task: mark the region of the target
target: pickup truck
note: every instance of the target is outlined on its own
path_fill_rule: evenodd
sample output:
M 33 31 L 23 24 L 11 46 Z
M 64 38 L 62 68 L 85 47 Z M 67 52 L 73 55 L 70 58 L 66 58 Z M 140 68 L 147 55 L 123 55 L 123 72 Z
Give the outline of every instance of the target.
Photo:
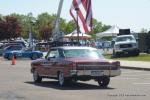
M 113 56 L 116 57 L 122 55 L 127 55 L 138 56 L 139 54 L 138 44 L 134 36 L 132 35 L 120 35 L 116 37 L 115 42 L 113 49 Z
M 78 80 L 83 81 L 87 81 L 93 79 L 98 82 L 99 85 L 103 87 L 107 87 L 110 81 L 110 77 L 114 77 L 120 75 L 121 73 L 120 66 L 120 62 L 118 61 L 110 61 L 105 59 L 98 49 L 90 47 L 70 46 L 63 46 L 61 47 L 52 47 L 48 52 L 45 58 L 43 59 L 38 59 L 32 62 L 31 63 L 31 72 L 33 75 L 33 79 L 35 83 L 41 82 L 42 80 L 42 78 L 48 78 L 57 79 L 60 86 L 62 86 L 68 83 L 73 82 L 77 82 Z

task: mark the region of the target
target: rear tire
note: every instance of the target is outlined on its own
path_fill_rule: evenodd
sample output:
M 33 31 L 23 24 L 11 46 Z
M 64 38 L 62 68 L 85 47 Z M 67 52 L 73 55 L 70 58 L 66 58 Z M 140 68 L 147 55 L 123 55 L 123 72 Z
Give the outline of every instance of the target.
M 7 60 L 12 60 L 12 55 L 9 54 L 7 58 L 9 59 Z
M 31 58 L 32 60 L 36 60 L 38 57 L 38 55 L 37 54 L 33 54 Z
M 41 78 L 36 70 L 34 70 L 33 73 L 33 77 L 34 83 L 41 83 L 42 80 L 42 76 Z
M 110 81 L 110 77 L 106 76 L 104 77 L 102 77 L 98 79 L 98 82 L 99 86 L 103 87 L 107 87 Z
M 61 72 L 59 72 L 58 75 L 58 82 L 59 86 L 64 86 L 65 82 L 64 74 Z
M 139 56 L 140 52 L 138 51 L 136 51 L 134 55 L 137 56 Z

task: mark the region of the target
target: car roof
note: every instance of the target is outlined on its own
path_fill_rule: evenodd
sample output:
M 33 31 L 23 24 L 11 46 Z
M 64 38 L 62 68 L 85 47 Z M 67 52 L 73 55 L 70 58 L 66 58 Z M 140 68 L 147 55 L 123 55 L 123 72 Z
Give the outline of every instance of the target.
M 11 42 L 6 42 L 2 45 L 21 45 L 25 47 L 26 47 L 23 41 L 9 41 Z
M 53 47 L 50 49 L 85 49 L 96 50 L 96 48 L 83 46 L 61 46 L 59 47 Z
M 7 47 L 24 47 L 21 45 L 10 45 Z
M 23 48 L 23 46 L 21 45 L 10 45 L 5 47 L 6 49 L 10 47 L 19 47 Z
M 10 43 L 6 43 L 8 44 L 4 44 L 0 46 L 0 48 L 4 48 L 10 46 L 16 45 L 20 45 L 22 44 Z

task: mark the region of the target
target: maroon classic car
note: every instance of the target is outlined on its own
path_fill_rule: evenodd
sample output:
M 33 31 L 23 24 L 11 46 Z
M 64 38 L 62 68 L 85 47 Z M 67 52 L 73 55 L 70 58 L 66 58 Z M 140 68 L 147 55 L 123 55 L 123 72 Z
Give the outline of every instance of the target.
M 116 61 L 109 61 L 104 58 L 98 49 L 90 47 L 79 47 L 68 46 L 64 47 L 54 47 L 50 49 L 45 58 L 46 59 L 40 59 L 36 60 L 31 63 L 31 71 L 33 74 L 33 78 L 35 83 L 41 82 L 42 80 L 42 78 L 48 78 L 57 79 L 60 86 L 62 86 L 68 82 L 75 82 L 78 80 L 83 81 L 87 81 L 93 79 L 98 82 L 99 85 L 103 87 L 107 87 L 110 81 L 110 77 L 112 77 L 117 76 L 121 74 L 120 66 L 120 62 Z

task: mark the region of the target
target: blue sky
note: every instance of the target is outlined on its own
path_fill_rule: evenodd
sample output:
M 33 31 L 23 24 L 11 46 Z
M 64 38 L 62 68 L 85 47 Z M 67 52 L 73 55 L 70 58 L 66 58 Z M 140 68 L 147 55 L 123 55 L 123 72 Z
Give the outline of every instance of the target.
M 92 0 L 93 11 L 94 19 L 95 17 L 98 21 L 102 21 L 105 24 L 112 25 L 116 25 L 121 28 L 130 28 L 134 31 L 139 31 L 143 28 L 150 30 L 150 0 Z M 30 12 L 32 12 L 34 16 L 36 16 L 44 12 L 47 12 L 51 14 L 57 12 L 58 4 L 59 4 L 59 0 L 0 0 L 0 14 L 5 15 L 11 14 L 12 13 L 27 14 Z M 71 5 L 72 0 L 64 0 L 64 3 L 61 16 L 62 17 L 68 20 L 70 20 L 72 19 L 69 14 L 69 9 Z

